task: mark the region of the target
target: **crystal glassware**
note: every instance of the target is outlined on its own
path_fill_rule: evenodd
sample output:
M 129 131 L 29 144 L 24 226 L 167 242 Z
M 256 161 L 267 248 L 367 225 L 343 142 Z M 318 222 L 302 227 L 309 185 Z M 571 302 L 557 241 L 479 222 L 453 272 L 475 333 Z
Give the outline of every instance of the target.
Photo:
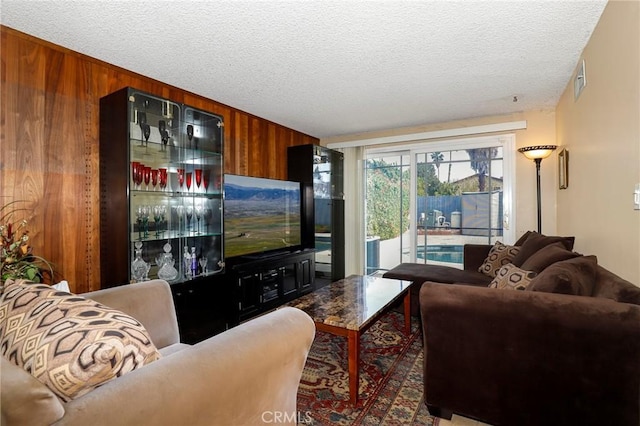
M 203 212 L 203 217 L 205 224 L 207 234 L 209 230 L 209 225 L 213 217 L 213 212 L 211 208 L 205 208 Z
M 180 188 L 181 189 L 182 189 L 184 182 L 184 175 L 185 169 L 183 168 L 178 168 L 177 171 L 178 180 Z
M 196 204 L 195 208 L 194 210 L 197 221 L 197 228 L 196 233 L 199 234 L 200 234 L 200 232 L 199 223 L 203 213 L 203 206 L 200 204 Z
M 167 184 L 167 179 L 168 177 L 166 168 L 159 168 L 159 185 L 162 191 L 166 188 Z
M 160 135 L 162 143 L 161 146 L 161 150 L 162 150 L 166 149 L 166 145 L 168 144 L 169 135 L 166 129 L 166 122 L 163 120 L 159 120 L 158 124 L 158 128 Z
M 203 256 L 198 260 L 199 266 L 200 264 L 201 272 L 202 274 L 206 274 L 208 272 L 207 269 L 207 265 L 208 261 L 206 257 L 204 256 Z
M 192 183 L 192 174 L 191 172 L 187 172 L 186 175 L 186 181 L 187 191 L 189 191 Z
M 141 127 L 144 139 L 144 142 L 145 146 L 148 146 L 148 140 L 150 136 L 150 125 L 146 124 L 142 124 Z
M 138 169 L 140 165 L 140 162 L 134 161 L 131 162 L 132 170 L 132 182 L 135 184 L 133 185 L 137 184 L 137 177 Z
M 158 175 L 159 171 L 156 169 L 151 169 L 150 171 L 151 177 L 151 181 L 154 191 L 156 187 L 158 182 Z
M 202 169 L 196 169 L 194 170 L 195 174 L 195 181 L 198 188 L 200 188 L 202 181 Z
M 181 222 L 182 222 L 184 214 L 184 206 L 180 205 L 175 208 L 176 210 L 176 214 L 178 221 L 178 235 L 183 235 L 182 230 Z
M 153 215 L 155 227 L 155 235 L 157 239 L 160 235 L 160 231 L 162 220 L 162 208 L 165 206 L 157 205 L 153 207 Z
M 175 262 L 171 253 L 171 245 L 167 242 L 163 247 L 164 253 L 160 256 L 162 256 L 161 265 L 159 265 L 158 278 L 163 279 L 169 281 L 176 279 L 178 275 L 178 271 L 174 268 Z
M 133 281 L 140 282 L 148 280 L 148 273 L 150 269 L 150 264 L 146 263 L 142 258 L 142 242 L 136 242 L 134 251 L 135 257 L 131 265 L 131 274 Z
M 189 232 L 190 230 L 191 225 L 191 221 L 193 214 L 193 207 L 191 206 L 187 206 L 185 210 L 185 214 L 187 221 L 187 228 Z
M 189 147 L 191 147 L 191 143 L 194 135 L 194 130 L 193 125 L 189 124 L 186 129 L 187 136 L 189 143 Z
M 144 181 L 147 188 L 147 191 L 149 186 L 151 175 L 151 167 L 145 166 L 144 169 Z

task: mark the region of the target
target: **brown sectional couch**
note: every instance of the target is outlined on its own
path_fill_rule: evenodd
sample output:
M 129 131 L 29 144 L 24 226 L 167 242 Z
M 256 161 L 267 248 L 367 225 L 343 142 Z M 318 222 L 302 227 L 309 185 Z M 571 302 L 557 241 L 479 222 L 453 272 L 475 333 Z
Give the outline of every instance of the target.
M 419 307 L 422 317 L 425 356 L 424 375 L 425 401 L 433 415 L 455 413 L 494 425 L 640 425 L 640 289 L 597 264 L 594 256 L 571 255 L 550 243 L 533 251 L 528 243 L 527 254 L 518 259 L 520 268 L 534 271 L 535 278 L 524 291 L 500 290 L 486 287 L 493 279 L 477 272 L 493 246 L 467 245 L 464 249 L 464 270 L 431 265 L 403 264 L 386 273 L 385 277 L 414 281 L 412 291 L 419 294 Z

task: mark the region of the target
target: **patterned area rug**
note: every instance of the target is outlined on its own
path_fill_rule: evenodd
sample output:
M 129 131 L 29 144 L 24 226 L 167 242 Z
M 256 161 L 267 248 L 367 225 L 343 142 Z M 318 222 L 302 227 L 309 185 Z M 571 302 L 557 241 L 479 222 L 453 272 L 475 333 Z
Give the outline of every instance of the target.
M 407 337 L 403 332 L 404 319 L 401 313 L 392 311 L 385 315 L 361 337 L 360 390 L 358 404 L 354 407 L 349 401 L 346 338 L 317 331 L 302 377 L 298 393 L 298 408 L 300 424 L 323 425 L 437 425 L 437 420 L 429 414 L 422 400 L 423 393 L 422 368 L 422 340 L 418 326 L 418 318 L 412 318 L 412 333 Z

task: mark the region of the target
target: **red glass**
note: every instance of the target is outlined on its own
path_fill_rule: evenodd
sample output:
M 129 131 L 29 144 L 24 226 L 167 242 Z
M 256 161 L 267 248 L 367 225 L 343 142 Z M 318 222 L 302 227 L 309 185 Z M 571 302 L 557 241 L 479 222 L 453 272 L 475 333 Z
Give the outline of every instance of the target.
M 151 183 L 155 190 L 155 188 L 158 182 L 158 170 L 156 169 L 151 169 L 150 174 L 151 172 Z
M 191 172 L 187 172 L 186 175 L 186 185 L 188 190 L 190 189 L 192 181 L 192 174 Z
M 159 182 L 161 189 L 164 189 L 166 187 L 167 183 L 167 169 L 165 168 L 160 168 L 159 171 Z
M 184 169 L 182 168 L 178 168 L 177 171 L 178 179 L 180 187 L 181 189 L 184 183 Z
M 136 161 L 132 161 L 134 162 L 131 162 L 132 168 L 132 181 L 135 183 L 133 184 L 137 183 L 137 179 L 138 169 L 140 165 L 140 163 Z
M 202 174 L 203 184 L 205 189 L 205 193 L 208 189 L 209 185 L 209 170 L 206 170 L 205 168 L 203 175 Z
M 202 169 L 195 169 L 195 179 L 197 187 L 199 188 L 201 184 L 202 178 Z
M 144 181 L 146 186 L 148 187 L 150 181 L 151 173 L 151 167 L 146 167 L 145 165 L 144 170 Z

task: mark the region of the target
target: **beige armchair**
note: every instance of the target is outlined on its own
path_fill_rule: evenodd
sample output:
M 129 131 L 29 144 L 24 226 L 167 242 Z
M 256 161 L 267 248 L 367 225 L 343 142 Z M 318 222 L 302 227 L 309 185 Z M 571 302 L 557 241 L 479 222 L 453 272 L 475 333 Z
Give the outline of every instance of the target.
M 297 389 L 315 331 L 314 323 L 304 312 L 293 308 L 283 308 L 260 317 L 192 346 L 180 343 L 175 310 L 169 285 L 161 280 L 122 286 L 81 295 L 129 314 L 143 323 L 163 358 L 115 379 L 68 403 L 63 403 L 45 386 L 22 369 L 1 357 L 1 397 L 2 425 L 193 425 L 253 425 L 273 422 L 275 417 L 295 425 Z

